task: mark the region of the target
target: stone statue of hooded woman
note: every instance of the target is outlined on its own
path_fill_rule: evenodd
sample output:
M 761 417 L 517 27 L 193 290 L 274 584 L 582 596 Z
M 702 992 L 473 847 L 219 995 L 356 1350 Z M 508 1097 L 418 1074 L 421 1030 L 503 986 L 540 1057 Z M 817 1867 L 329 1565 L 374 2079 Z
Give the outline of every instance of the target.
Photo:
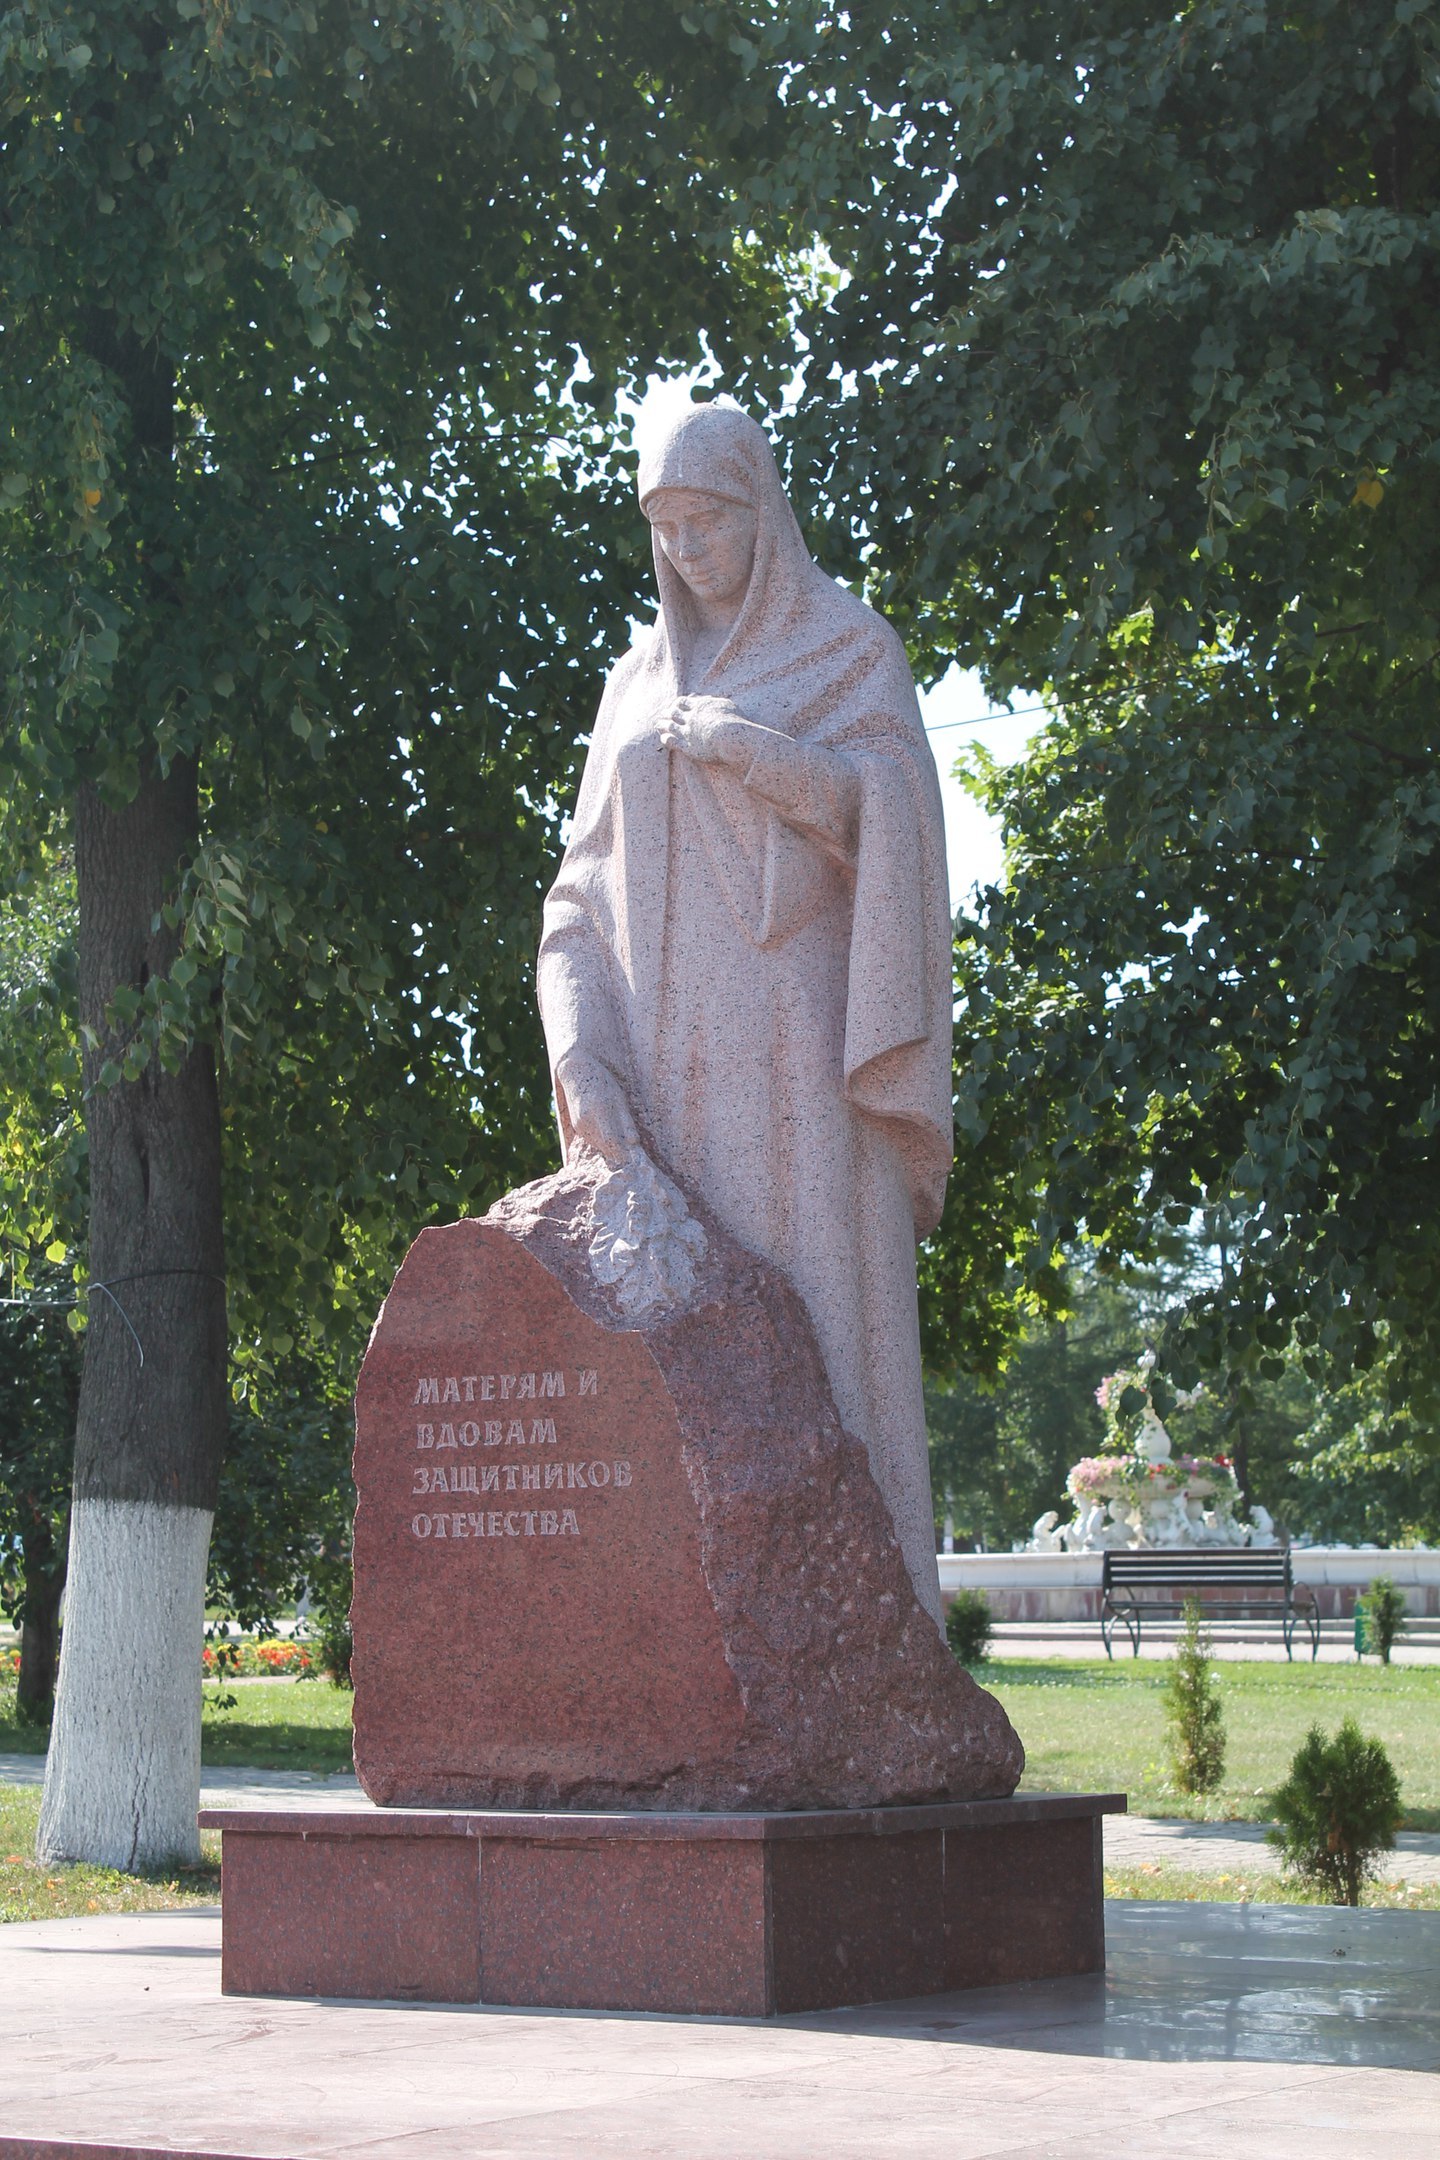
M 766 434 L 724 400 L 680 408 L 642 442 L 638 493 L 653 536 L 660 614 L 613 669 L 600 707 L 563 865 L 546 903 L 538 989 L 566 1159 L 588 1146 L 619 1167 L 639 1148 L 794 1285 L 810 1313 L 842 1423 L 865 1445 L 922 1606 L 940 1618 L 918 1340 L 915 1243 L 938 1222 L 951 1158 L 951 933 L 939 786 L 904 651 L 890 626 L 812 562 L 782 487 Z

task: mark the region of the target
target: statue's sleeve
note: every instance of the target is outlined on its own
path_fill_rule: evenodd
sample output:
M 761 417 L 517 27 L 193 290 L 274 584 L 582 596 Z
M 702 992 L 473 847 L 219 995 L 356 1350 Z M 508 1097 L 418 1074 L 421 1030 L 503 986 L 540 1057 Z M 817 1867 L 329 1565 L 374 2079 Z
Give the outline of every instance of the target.
M 629 1081 L 628 1042 L 616 994 L 613 916 L 611 817 L 607 783 L 611 760 L 609 729 L 613 699 L 603 700 L 584 774 L 571 835 L 557 878 L 545 901 L 542 934 L 536 967 L 536 987 L 565 1155 L 571 1152 L 572 1128 L 562 1082 L 555 1075 L 566 1053 L 580 1049 L 606 1065 L 624 1087 Z
M 852 864 L 861 798 L 859 775 L 842 753 L 803 743 L 777 731 L 756 727 L 753 733 L 763 738 L 744 775 L 745 788 L 769 803 L 788 824 L 814 839 L 848 864 Z
M 939 783 L 902 646 L 888 630 L 862 706 L 837 716 L 846 762 L 858 777 L 860 801 L 855 834 L 855 873 L 844 1057 L 846 1095 L 857 1110 L 883 1120 L 904 1161 L 918 1235 L 926 1235 L 939 1219 L 953 1147 L 951 1051 L 952 940 Z

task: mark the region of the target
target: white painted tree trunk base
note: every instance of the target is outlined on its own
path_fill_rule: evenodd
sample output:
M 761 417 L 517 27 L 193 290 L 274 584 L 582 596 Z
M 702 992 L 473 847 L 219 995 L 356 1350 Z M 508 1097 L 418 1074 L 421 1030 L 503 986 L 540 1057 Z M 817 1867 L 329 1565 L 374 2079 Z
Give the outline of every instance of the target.
M 200 1694 L 206 1568 L 212 1513 L 150 1502 L 90 1499 L 73 1506 L 59 1682 L 36 1849 L 42 1862 L 83 1861 L 130 1871 L 199 1860 Z

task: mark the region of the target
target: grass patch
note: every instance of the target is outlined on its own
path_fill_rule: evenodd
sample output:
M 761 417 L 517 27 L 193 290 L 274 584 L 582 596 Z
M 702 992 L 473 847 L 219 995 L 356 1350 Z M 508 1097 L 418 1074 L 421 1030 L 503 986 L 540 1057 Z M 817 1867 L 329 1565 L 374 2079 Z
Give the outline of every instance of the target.
M 1191 1799 L 1172 1788 L 1166 1756 L 1162 1694 L 1168 1660 L 993 1661 L 978 1668 L 977 1678 L 1000 1697 L 1026 1745 L 1028 1761 L 1021 1790 L 1126 1790 L 1134 1813 L 1205 1820 L 1267 1820 L 1269 1801 L 1311 1723 L 1332 1731 L 1347 1714 L 1385 1743 L 1400 1779 L 1407 1828 L 1440 1831 L 1440 1667 L 1217 1662 L 1215 1669 L 1229 1739 L 1225 1781 L 1214 1795 Z M 351 1694 L 322 1681 L 279 1679 L 204 1684 L 202 1764 L 330 1773 L 351 1768 Z M 0 1698 L 0 1750 L 43 1754 L 46 1735 L 13 1722 L 13 1695 Z
M 1027 1766 L 1020 1790 L 1127 1790 L 1133 1813 L 1200 1820 L 1266 1820 L 1269 1796 L 1285 1777 L 1292 1757 L 1312 1723 L 1332 1731 L 1347 1714 L 1384 1743 L 1399 1775 L 1406 1828 L 1440 1831 L 1440 1667 L 1217 1661 L 1214 1670 L 1228 1737 L 1224 1783 L 1209 1796 L 1184 1796 L 1172 1785 L 1166 1753 L 1162 1693 L 1169 1671 L 1169 1660 L 1099 1660 L 993 1661 L 977 1669 L 976 1678 L 999 1697 L 1027 1747 Z
M 353 1694 L 321 1680 L 278 1680 L 203 1684 L 201 1766 L 235 1765 L 262 1769 L 301 1770 L 328 1773 L 353 1768 L 351 1725 Z
M 86 1864 L 38 1865 L 33 1854 L 41 1796 L 39 1787 L 0 1786 L 0 1923 L 53 1919 L 111 1913 L 171 1910 L 218 1902 L 220 1893 L 219 1832 L 202 1832 L 202 1864 L 196 1868 L 176 1867 L 154 1873 L 132 1874 Z
M 202 1765 L 331 1773 L 352 1768 L 351 1739 L 352 1694 L 321 1680 L 276 1679 L 205 1682 L 202 1687 Z M 15 1722 L 13 1690 L 0 1695 L 0 1751 L 43 1756 L 49 1743 L 47 1730 Z
M 1322 1901 L 1290 1879 L 1258 1869 L 1233 1875 L 1147 1864 L 1104 1868 L 1104 1893 L 1107 1898 L 1179 1901 L 1303 1905 L 1319 1905 Z M 1412 1884 L 1399 1878 L 1365 1886 L 1362 1907 L 1393 1910 L 1440 1910 L 1440 1884 Z

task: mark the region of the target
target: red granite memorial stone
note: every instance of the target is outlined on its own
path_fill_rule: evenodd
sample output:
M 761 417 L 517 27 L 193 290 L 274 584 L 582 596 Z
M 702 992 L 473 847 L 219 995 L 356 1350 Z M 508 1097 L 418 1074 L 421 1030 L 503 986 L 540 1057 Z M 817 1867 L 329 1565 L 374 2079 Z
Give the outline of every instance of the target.
M 506 1197 L 487 1217 L 424 1231 L 406 1259 L 374 1331 L 357 1392 L 354 1640 L 356 1766 L 366 1793 L 385 1806 L 706 1809 L 839 1807 L 1007 1795 L 1024 1758 L 1002 1708 L 956 1665 L 920 1606 L 863 1448 L 840 1427 L 807 1314 L 793 1290 L 696 1208 L 705 1246 L 686 1297 L 637 1321 L 590 1264 L 596 1165 L 578 1166 Z

